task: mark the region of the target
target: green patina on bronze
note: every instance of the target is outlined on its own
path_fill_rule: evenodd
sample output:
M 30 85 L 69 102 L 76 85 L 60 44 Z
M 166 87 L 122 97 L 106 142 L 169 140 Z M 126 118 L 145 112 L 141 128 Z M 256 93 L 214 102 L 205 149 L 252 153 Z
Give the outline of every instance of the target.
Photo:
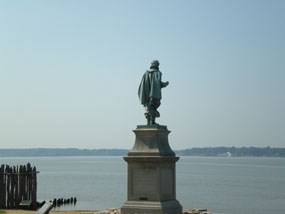
M 162 74 L 160 70 L 159 69 L 159 62 L 158 60 L 154 60 L 151 64 L 150 69 L 145 72 L 143 76 L 139 87 L 138 94 L 141 104 L 146 108 L 146 112 L 145 115 L 147 119 L 147 125 L 152 125 L 156 124 L 155 122 L 155 118 L 160 116 L 159 111 L 158 113 L 157 109 L 160 105 L 160 101 L 162 97 L 161 92 L 161 88 L 165 87 L 170 83 L 168 82 L 162 82 L 161 80 Z

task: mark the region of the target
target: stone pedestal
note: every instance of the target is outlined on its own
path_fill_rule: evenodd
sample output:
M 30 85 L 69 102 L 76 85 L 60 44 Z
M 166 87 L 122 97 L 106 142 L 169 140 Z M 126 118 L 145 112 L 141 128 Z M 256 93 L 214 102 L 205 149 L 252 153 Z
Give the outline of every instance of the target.
M 134 132 L 136 136 L 135 144 L 132 150 L 129 151 L 128 156 L 124 158 L 128 165 L 128 200 L 121 209 L 122 214 L 182 214 L 182 207 L 176 199 L 176 180 L 175 163 L 179 159 L 171 149 L 168 142 L 168 134 L 170 133 L 165 126 L 154 125 L 152 126 L 138 126 Z

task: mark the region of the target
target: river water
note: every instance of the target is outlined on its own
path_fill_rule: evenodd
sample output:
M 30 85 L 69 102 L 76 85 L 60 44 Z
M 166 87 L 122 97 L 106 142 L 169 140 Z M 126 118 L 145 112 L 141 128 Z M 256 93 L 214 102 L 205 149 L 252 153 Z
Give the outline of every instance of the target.
M 192 208 L 205 208 L 214 213 L 239 214 L 260 214 L 264 213 L 285 214 L 285 158 L 238 158 L 216 157 L 188 157 L 182 156 L 176 165 L 177 198 L 185 209 Z M 102 210 L 108 208 L 116 208 L 121 207 L 127 198 L 127 165 L 122 157 L 28 157 L 6 158 L 1 157 L 0 164 L 19 165 L 29 162 L 41 172 L 38 175 L 38 201 L 45 200 L 51 200 L 55 198 L 64 198 L 77 197 L 77 204 L 74 206 L 65 206 L 56 209 L 61 210 Z

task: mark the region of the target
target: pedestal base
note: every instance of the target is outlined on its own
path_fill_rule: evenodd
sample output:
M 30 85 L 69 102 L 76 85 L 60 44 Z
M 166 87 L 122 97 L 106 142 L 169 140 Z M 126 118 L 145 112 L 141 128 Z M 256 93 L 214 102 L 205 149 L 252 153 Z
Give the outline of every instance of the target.
M 182 212 L 182 207 L 178 201 L 176 200 L 173 200 L 164 202 L 148 201 L 127 201 L 121 209 L 121 213 L 126 214 L 181 214 Z

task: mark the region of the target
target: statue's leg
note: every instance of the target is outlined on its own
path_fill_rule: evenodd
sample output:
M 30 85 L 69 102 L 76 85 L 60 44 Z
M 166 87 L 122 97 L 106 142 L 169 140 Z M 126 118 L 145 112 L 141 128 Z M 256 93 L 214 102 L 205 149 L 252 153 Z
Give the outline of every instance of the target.
M 155 99 L 155 104 L 154 102 L 155 108 L 155 115 L 156 117 L 160 117 L 160 114 L 157 110 L 161 103 L 159 99 Z
M 146 109 L 145 116 L 147 120 L 147 125 L 150 125 L 150 119 L 151 121 L 150 116 L 150 106 L 148 106 L 150 105 L 146 106 Z
M 150 118 L 150 122 L 152 125 L 156 124 L 155 121 L 155 119 L 157 115 L 156 105 L 157 99 L 153 98 L 151 98 L 150 101 L 149 108 Z
M 146 111 L 145 116 L 147 120 L 147 125 L 150 125 L 150 115 L 148 111 L 147 113 Z

